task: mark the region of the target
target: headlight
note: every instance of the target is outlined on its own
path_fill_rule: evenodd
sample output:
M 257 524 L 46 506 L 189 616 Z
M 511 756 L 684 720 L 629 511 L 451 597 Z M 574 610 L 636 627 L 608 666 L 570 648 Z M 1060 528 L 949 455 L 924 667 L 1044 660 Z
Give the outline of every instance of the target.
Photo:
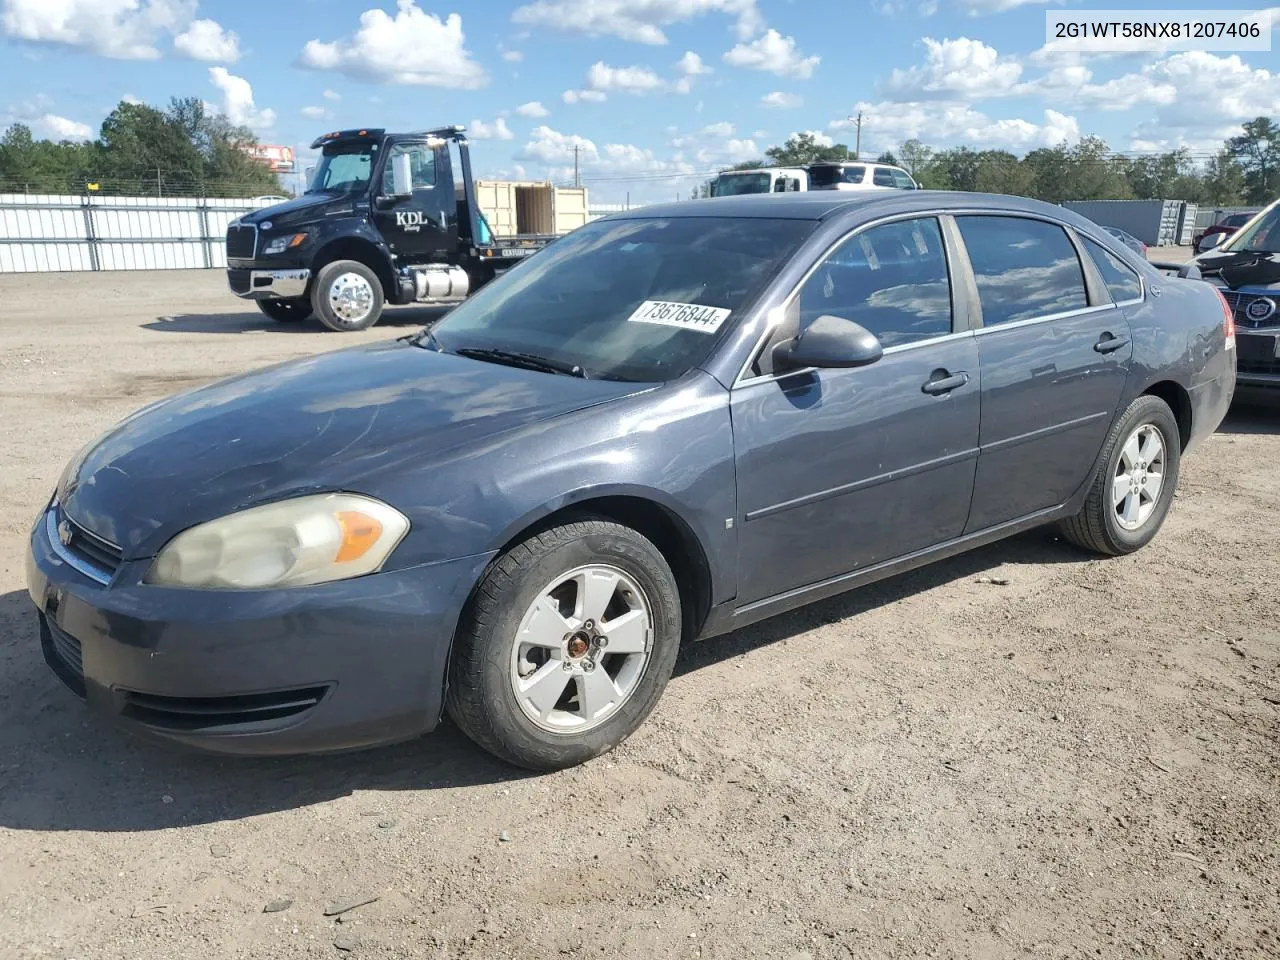
M 274 238 L 268 242 L 262 251 L 264 255 L 276 255 L 301 245 L 307 238 L 307 234 L 303 232 Z
M 147 583 L 170 586 L 252 589 L 306 585 L 361 576 L 378 570 L 406 533 L 410 522 L 394 508 L 371 498 L 353 494 L 320 494 L 254 507 L 196 526 L 178 535 L 161 550 L 145 578 Z

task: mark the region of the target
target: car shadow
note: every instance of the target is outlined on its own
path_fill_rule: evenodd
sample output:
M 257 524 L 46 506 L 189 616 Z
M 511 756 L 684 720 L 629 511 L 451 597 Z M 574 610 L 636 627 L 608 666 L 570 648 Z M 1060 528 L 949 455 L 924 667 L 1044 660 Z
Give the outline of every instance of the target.
M 158 332 L 230 334 L 258 333 L 266 331 L 291 334 L 302 333 L 331 333 L 314 316 L 299 322 L 281 323 L 273 320 L 256 310 L 241 310 L 216 313 L 166 315 L 157 317 L 152 321 L 141 324 L 141 328 Z M 375 328 L 387 327 L 424 326 L 434 324 L 449 312 L 449 307 L 408 306 L 387 308 Z
M 22 830 L 142 831 L 229 820 L 312 805 L 362 791 L 432 790 L 509 782 L 535 776 L 493 760 L 446 722 L 431 735 L 406 743 L 355 753 L 270 759 L 208 756 L 141 739 L 95 716 L 54 677 L 40 654 L 34 610 L 23 590 L 0 595 L 0 662 L 5 663 L 0 695 L 0 827 Z M 827 623 L 846 619 L 921 591 L 1007 565 L 1081 562 L 1090 557 L 1044 530 L 1039 530 L 854 591 L 727 635 L 694 644 L 682 651 L 675 673 L 677 678 Z
M 1269 403 L 1261 399 L 1253 400 L 1237 398 L 1233 403 L 1227 416 L 1219 427 L 1217 432 L 1231 434 L 1280 435 L 1280 392 L 1275 399 Z

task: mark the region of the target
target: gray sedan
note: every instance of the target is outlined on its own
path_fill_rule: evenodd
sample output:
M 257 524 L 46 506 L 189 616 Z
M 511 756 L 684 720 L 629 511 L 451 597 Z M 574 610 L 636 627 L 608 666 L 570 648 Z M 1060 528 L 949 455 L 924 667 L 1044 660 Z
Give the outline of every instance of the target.
M 587 225 L 540 252 L 420 335 L 303 359 L 180 395 L 139 412 L 87 447 L 68 466 L 31 534 L 26 576 L 49 666 L 96 710 L 148 735 L 212 750 L 258 754 L 347 749 L 411 737 L 434 728 L 446 710 L 472 740 L 509 762 L 542 770 L 580 763 L 617 745 L 650 714 L 666 685 L 681 646 L 1036 526 L 1057 521 L 1070 541 L 1104 555 L 1128 554 L 1150 542 L 1170 510 L 1182 457 L 1219 425 L 1236 383 L 1232 318 L 1212 285 L 1162 276 L 1095 225 L 1058 207 L 1002 196 L 888 191 L 725 198 L 640 209 Z

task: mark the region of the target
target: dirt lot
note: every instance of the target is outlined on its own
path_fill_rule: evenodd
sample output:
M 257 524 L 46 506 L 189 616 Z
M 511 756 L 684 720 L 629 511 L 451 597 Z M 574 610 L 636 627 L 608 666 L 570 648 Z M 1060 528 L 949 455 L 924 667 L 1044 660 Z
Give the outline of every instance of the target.
M 419 742 L 353 756 L 258 762 L 204 758 L 155 747 L 99 724 L 44 666 L 22 577 L 25 534 L 66 460 L 86 441 L 145 401 L 270 361 L 408 333 L 424 314 L 409 310 L 360 337 L 273 325 L 229 296 L 218 273 L 0 277 L 0 898 L 0 958 L 568 957 L 572 958 L 1223 957 L 1280 956 L 1280 411 L 1239 411 L 1185 465 L 1180 495 L 1164 533 L 1144 552 L 1122 560 L 1094 560 L 1041 531 L 689 649 L 653 719 L 615 754 L 565 774 L 526 776 L 486 759 L 449 728 Z M 334 920 L 323 915 L 332 904 L 376 898 Z

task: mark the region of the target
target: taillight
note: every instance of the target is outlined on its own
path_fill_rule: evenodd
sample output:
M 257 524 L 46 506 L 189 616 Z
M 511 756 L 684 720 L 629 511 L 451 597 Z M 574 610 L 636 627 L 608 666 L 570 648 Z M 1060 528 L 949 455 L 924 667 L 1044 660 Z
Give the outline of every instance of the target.
M 1226 346 L 1227 350 L 1235 348 L 1235 324 L 1233 310 L 1220 290 L 1215 287 L 1214 289 L 1220 301 L 1224 316 L 1224 327 Z

